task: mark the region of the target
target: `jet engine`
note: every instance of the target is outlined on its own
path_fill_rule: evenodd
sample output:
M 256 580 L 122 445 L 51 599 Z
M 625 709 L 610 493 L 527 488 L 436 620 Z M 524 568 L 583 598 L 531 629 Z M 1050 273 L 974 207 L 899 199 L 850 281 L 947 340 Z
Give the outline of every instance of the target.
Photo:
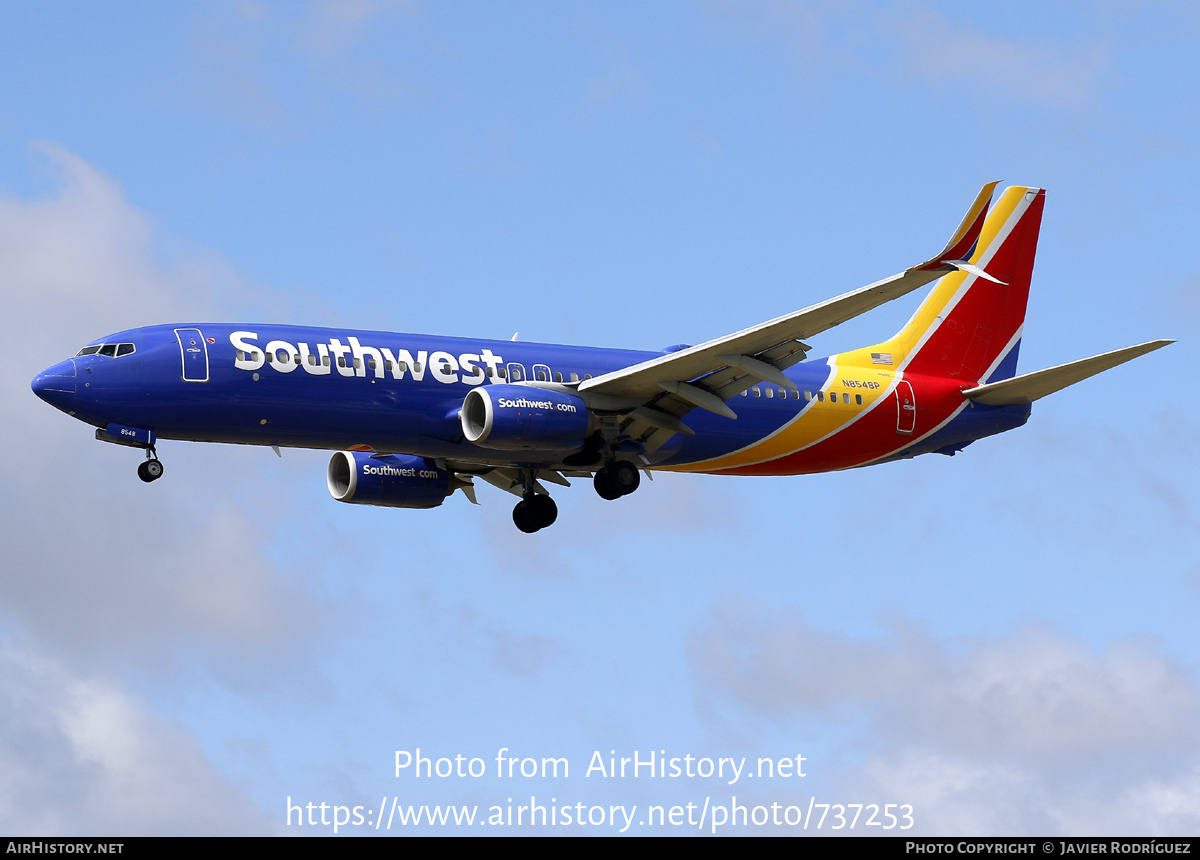
M 521 385 L 491 385 L 473 388 L 466 396 L 461 413 L 462 430 L 468 442 L 485 448 L 504 450 L 573 451 L 582 447 L 588 434 L 590 418 L 588 409 L 582 398 L 566 392 Z
M 327 483 L 330 494 L 337 500 L 350 503 L 405 508 L 431 508 L 440 506 L 452 491 L 450 471 L 438 467 L 431 459 L 409 455 L 376 455 L 360 452 L 339 451 L 332 456 L 327 469 Z

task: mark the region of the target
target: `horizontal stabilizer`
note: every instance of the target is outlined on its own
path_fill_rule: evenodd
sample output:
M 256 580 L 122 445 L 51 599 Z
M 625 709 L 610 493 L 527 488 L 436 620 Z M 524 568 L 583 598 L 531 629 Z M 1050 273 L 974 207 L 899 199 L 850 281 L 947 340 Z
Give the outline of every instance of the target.
M 988 405 L 1000 406 L 1030 403 L 1097 374 L 1172 343 L 1174 340 L 1156 340 L 1057 366 L 970 389 L 963 392 L 968 399 Z

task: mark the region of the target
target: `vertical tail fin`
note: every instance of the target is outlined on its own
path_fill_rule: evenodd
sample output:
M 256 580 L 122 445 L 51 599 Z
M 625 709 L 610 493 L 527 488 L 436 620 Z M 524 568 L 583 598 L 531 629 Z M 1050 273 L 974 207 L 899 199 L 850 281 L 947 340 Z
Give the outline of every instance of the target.
M 914 373 L 957 379 L 974 384 L 1008 378 L 1014 376 L 1044 204 L 1043 189 L 1013 186 L 1005 191 L 989 215 L 968 263 L 984 272 L 958 271 L 943 277 L 903 329 L 888 341 L 838 356 L 837 363 L 855 366 L 883 366 Z

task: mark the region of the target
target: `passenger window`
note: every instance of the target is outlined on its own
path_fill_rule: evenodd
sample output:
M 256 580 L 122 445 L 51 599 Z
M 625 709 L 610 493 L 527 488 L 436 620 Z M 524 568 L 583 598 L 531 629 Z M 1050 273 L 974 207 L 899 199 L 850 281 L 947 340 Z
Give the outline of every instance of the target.
M 775 390 L 773 388 L 767 387 L 766 390 L 766 397 L 773 399 Z
M 813 394 L 811 390 L 805 390 L 804 397 L 806 401 L 813 401 Z
M 555 372 L 555 378 L 558 383 L 562 383 L 564 380 L 562 372 Z
M 321 357 L 323 366 L 330 367 L 330 360 L 328 354 Z
M 759 387 L 756 386 L 752 388 L 753 396 L 756 397 L 761 397 L 761 391 Z
M 740 392 L 741 396 L 749 396 L 749 389 L 745 389 Z
M 507 379 L 507 369 L 503 367 L 499 367 L 501 368 L 497 368 L 498 377 L 502 379 Z
M 242 350 L 238 350 L 236 354 L 236 359 L 239 361 L 243 361 L 246 356 Z
M 376 370 L 376 362 L 374 358 L 368 358 L 367 360 L 368 368 L 372 370 Z M 357 367 L 357 360 L 356 365 Z
M 857 405 L 863 405 L 863 398 L 861 394 L 855 395 L 855 400 Z
M 818 402 L 824 402 L 825 398 L 824 396 L 824 392 L 818 391 L 816 395 Z
M 345 356 L 338 356 L 338 366 L 343 368 L 347 367 L 346 366 Z
M 584 378 L 586 380 L 591 379 L 592 375 L 589 373 L 585 373 Z
M 579 377 L 577 373 L 573 372 L 570 375 L 570 382 L 574 383 L 579 381 Z

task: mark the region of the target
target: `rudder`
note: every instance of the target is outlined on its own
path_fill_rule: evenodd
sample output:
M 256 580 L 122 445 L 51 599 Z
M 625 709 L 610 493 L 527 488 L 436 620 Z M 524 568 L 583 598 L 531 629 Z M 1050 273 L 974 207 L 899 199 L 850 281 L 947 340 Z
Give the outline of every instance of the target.
M 835 362 L 842 365 L 885 367 L 972 383 L 990 382 L 1014 376 L 1044 204 L 1044 189 L 1017 186 L 1007 189 L 986 219 L 978 245 L 969 261 L 1001 283 L 995 283 L 970 272 L 958 271 L 943 277 L 902 330 L 888 341 L 838 356 Z

